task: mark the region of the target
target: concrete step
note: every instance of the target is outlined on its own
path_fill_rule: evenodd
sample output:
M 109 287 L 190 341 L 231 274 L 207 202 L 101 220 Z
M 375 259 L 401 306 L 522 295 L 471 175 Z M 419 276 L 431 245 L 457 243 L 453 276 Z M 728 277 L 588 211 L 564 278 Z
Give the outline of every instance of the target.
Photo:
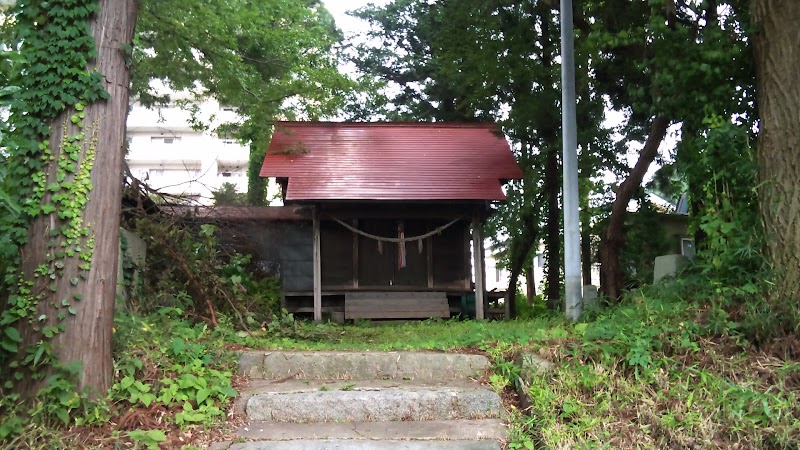
M 251 379 L 246 388 L 240 389 L 239 394 L 234 406 L 234 412 L 238 414 L 246 414 L 248 400 L 255 395 L 266 393 L 302 393 L 334 391 L 377 391 L 387 389 L 426 389 L 457 388 L 461 390 L 478 389 L 489 390 L 489 386 L 482 386 L 476 382 L 468 380 L 430 381 L 404 380 L 400 379 L 388 380 L 347 381 L 327 380 L 291 380 L 281 381 L 258 379 Z
M 385 440 L 363 441 L 341 440 L 314 440 L 312 441 L 294 441 L 272 442 L 257 441 L 233 444 L 228 447 L 224 447 L 220 449 L 233 450 L 500 450 L 501 448 L 497 442 L 491 441 L 399 441 Z
M 260 421 L 309 423 L 314 422 L 349 422 L 353 421 L 376 422 L 496 418 L 500 417 L 501 405 L 500 398 L 495 392 L 477 387 L 457 387 L 404 386 L 370 390 L 362 390 L 355 388 L 351 390 L 322 390 L 312 387 L 305 391 L 279 392 L 264 392 L 253 394 L 246 402 L 245 411 L 250 420 Z
M 500 441 L 507 438 L 507 428 L 500 419 L 481 419 L 475 420 L 430 421 L 412 422 L 363 422 L 306 424 L 300 423 L 251 422 L 235 432 L 241 439 L 260 441 L 266 440 L 275 441 L 299 440 L 304 441 L 336 440 L 421 441 L 469 441 L 473 440 Z
M 288 379 L 315 380 L 385 380 L 394 379 L 439 381 L 450 380 L 463 380 L 481 376 L 489 367 L 489 360 L 481 355 L 426 352 L 335 352 L 331 351 L 305 352 L 263 351 L 247 351 L 241 353 L 239 360 L 239 373 L 257 379 L 283 380 Z

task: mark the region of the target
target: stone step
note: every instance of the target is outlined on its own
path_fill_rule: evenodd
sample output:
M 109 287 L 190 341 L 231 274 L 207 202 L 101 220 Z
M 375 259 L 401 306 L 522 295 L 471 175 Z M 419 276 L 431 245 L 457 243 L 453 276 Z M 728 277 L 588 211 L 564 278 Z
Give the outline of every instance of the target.
M 221 447 L 220 450 L 501 450 L 499 443 L 492 441 L 408 441 L 386 440 L 361 441 L 343 440 L 314 440 L 312 441 L 291 441 L 273 442 L 257 441 L 232 444 L 227 447 Z
M 377 422 L 499 418 L 501 413 L 501 399 L 495 392 L 476 385 L 465 384 L 442 386 L 404 384 L 391 387 L 360 387 L 356 384 L 337 390 L 333 386 L 323 390 L 319 383 L 310 383 L 304 387 L 296 381 L 291 385 L 274 388 L 266 387 L 246 399 L 245 411 L 249 419 L 256 421 L 305 423 L 334 422 Z
M 306 352 L 266 351 L 247 351 L 241 353 L 239 360 L 239 373 L 255 379 L 283 380 L 288 379 L 315 380 L 384 380 L 393 379 L 441 381 L 446 380 L 463 380 L 481 376 L 489 367 L 489 361 L 485 356 L 465 354 L 426 352 L 340 352 L 328 351 Z
M 507 439 L 507 428 L 500 419 L 480 419 L 475 420 L 426 421 L 416 422 L 381 422 L 315 423 L 311 424 L 299 423 L 251 422 L 236 431 L 236 435 L 245 440 L 267 441 L 276 441 L 299 440 L 303 441 L 340 440 L 420 441 L 469 441 L 473 440 L 500 441 Z

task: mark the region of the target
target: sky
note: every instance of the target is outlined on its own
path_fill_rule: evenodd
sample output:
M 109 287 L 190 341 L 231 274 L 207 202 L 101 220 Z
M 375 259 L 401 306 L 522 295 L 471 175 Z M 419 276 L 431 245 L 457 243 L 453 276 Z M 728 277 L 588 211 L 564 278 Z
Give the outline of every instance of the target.
M 390 0 L 323 0 L 324 5 L 333 16 L 339 28 L 348 36 L 364 30 L 366 26 L 365 22 L 347 15 L 346 11 L 354 10 L 372 4 L 380 6 L 390 3 Z

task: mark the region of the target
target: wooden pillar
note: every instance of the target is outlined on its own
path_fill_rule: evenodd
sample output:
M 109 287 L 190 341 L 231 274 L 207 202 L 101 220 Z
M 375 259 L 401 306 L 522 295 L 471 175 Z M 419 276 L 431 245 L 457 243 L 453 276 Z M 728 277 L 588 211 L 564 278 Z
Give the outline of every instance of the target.
M 427 285 L 431 290 L 434 286 L 433 269 L 433 253 L 432 249 L 433 237 L 429 237 L 425 240 L 426 250 L 426 254 L 427 278 Z
M 321 280 L 321 255 L 320 222 L 320 216 L 318 208 L 315 207 L 313 215 L 313 304 L 314 311 L 313 313 L 315 322 L 321 322 L 322 318 Z
M 481 225 L 479 217 L 475 216 L 472 223 L 473 257 L 473 267 L 475 275 L 475 300 L 476 320 L 485 320 L 484 308 L 485 284 L 483 265 L 484 252 L 483 249 L 483 240 L 481 234 Z
M 352 287 L 356 289 L 359 287 L 359 271 L 360 273 L 359 264 L 359 235 L 355 233 L 352 233 L 353 237 L 353 282 Z M 353 224 L 357 229 L 359 225 L 358 219 L 354 219 Z

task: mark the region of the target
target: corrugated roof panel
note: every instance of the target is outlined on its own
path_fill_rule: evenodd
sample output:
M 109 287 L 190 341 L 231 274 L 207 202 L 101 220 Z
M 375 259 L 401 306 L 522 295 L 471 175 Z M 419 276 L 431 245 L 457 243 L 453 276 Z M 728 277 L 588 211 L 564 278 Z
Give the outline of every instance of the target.
M 503 200 L 500 179 L 518 179 L 523 176 L 507 143 L 495 124 L 304 122 L 278 122 L 260 173 L 262 177 L 289 177 L 286 200 Z

